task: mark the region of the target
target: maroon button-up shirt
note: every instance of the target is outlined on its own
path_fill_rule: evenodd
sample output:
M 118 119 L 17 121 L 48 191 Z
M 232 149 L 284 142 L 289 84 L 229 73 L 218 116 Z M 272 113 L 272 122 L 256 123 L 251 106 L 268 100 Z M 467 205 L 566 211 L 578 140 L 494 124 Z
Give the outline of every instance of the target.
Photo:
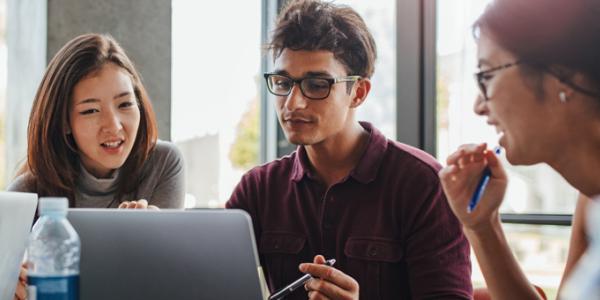
M 356 279 L 360 286 L 360 299 L 470 299 L 472 294 L 470 252 L 468 243 L 444 196 L 437 174 L 440 166 L 431 156 L 418 149 L 387 139 L 368 123 L 360 123 L 370 134 L 368 145 L 354 170 L 345 178 L 328 189 L 316 179 L 304 148 L 300 147 L 290 155 L 250 170 L 240 181 L 227 204 L 227 208 L 238 208 L 247 211 L 252 217 L 261 263 L 265 271 L 268 284 L 272 292 L 290 283 L 302 275 L 297 268 L 301 262 L 310 262 L 317 253 L 337 260 L 335 267 Z M 307 299 L 307 292 L 300 287 L 288 299 Z

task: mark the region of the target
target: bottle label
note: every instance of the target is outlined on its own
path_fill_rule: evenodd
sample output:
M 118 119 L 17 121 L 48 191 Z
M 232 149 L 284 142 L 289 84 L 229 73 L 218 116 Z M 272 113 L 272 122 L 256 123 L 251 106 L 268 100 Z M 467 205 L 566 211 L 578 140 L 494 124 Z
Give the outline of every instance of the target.
M 28 276 L 28 300 L 77 300 L 79 297 L 79 275 L 57 276 L 37 276 Z

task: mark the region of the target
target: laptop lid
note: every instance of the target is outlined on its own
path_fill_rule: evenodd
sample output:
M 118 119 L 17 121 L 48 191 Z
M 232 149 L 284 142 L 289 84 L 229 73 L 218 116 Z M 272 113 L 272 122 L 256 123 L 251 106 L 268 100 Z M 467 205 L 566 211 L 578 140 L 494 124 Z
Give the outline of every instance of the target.
M 13 299 L 18 279 L 20 268 L 24 255 L 37 204 L 37 194 L 28 193 L 6 192 L 0 192 L 0 299 Z
M 264 282 L 259 274 L 259 262 L 250 218 L 247 213 L 239 210 L 205 210 L 183 211 L 170 210 L 156 211 L 93 209 L 70 209 L 68 218 L 80 236 L 82 247 L 80 273 L 80 284 L 81 300 L 110 299 L 265 299 Z

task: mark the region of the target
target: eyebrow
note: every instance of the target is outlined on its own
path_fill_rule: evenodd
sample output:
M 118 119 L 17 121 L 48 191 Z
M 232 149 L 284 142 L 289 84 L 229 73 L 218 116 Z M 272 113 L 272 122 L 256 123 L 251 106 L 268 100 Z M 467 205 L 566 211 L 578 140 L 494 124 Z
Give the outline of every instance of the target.
M 96 98 L 89 98 L 81 101 L 76 104 L 77 105 L 100 102 L 100 100 Z M 118 94 L 113 97 L 113 100 L 116 99 L 131 95 L 131 92 L 127 91 L 126 91 Z
M 300 77 L 298 78 L 313 77 L 334 77 L 329 72 L 323 71 L 310 71 L 306 72 Z M 278 69 L 273 72 L 274 73 L 279 75 L 283 75 L 291 77 L 289 73 L 290 72 L 288 72 L 284 70 Z

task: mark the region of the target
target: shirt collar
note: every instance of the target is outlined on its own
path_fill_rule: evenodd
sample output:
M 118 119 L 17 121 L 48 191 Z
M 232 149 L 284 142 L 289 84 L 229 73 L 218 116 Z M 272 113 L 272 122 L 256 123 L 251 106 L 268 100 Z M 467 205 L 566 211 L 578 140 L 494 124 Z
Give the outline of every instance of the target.
M 365 184 L 375 180 L 385 153 L 387 146 L 387 140 L 385 136 L 371 124 L 367 122 L 360 122 L 361 126 L 370 134 L 366 147 L 358 162 L 357 166 L 351 171 L 350 175 L 359 182 Z
M 356 166 L 349 175 L 359 182 L 365 184 L 370 182 L 375 179 L 387 148 L 387 140 L 385 136 L 371 124 L 367 122 L 359 122 L 360 124 L 369 134 L 367 145 Z M 309 166 L 311 166 L 305 149 L 303 146 L 299 146 L 296 151 L 294 159 L 294 164 L 291 179 L 296 182 L 300 181 L 305 175 L 311 178 L 317 178 Z
M 114 170 L 109 178 L 98 178 L 93 175 L 80 163 L 80 175 L 77 180 L 77 184 L 79 189 L 84 193 L 90 195 L 96 195 L 109 194 L 115 192 L 118 186 L 118 181 L 119 169 Z

